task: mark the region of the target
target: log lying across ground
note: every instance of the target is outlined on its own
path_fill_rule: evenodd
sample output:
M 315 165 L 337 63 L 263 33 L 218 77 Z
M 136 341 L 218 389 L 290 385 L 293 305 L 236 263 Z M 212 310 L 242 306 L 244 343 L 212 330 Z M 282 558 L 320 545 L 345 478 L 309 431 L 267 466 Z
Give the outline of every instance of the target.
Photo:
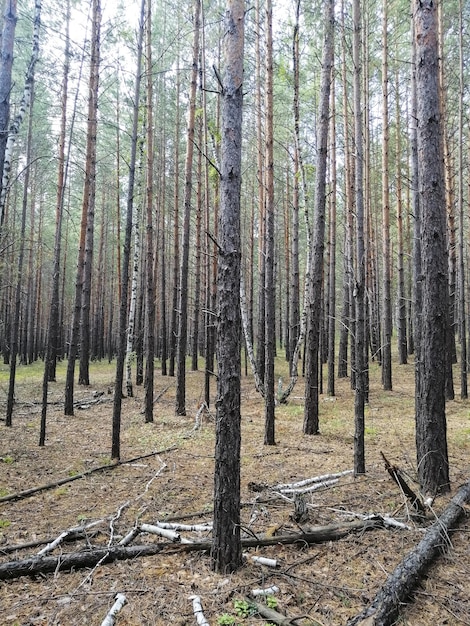
M 58 571 L 93 567 L 100 563 L 107 563 L 117 560 L 126 560 L 144 556 L 153 556 L 168 548 L 174 551 L 208 551 L 212 548 L 210 540 L 191 543 L 182 543 L 164 542 L 144 545 L 126 546 L 114 546 L 106 548 L 99 548 L 68 554 L 63 554 L 57 557 L 52 556 L 34 557 L 0 564 L 0 580 L 9 580 L 25 576 Z M 379 519 L 364 520 L 318 527 L 314 527 L 303 533 L 262 538 L 242 539 L 242 547 L 247 548 L 273 545 L 301 543 L 306 544 L 336 540 L 352 532 L 361 532 L 384 527 L 383 522 Z
M 425 573 L 427 568 L 435 558 L 439 554 L 449 545 L 449 536 L 465 513 L 464 506 L 470 499 L 470 481 L 462 486 L 437 520 L 426 532 L 423 538 L 415 548 L 404 559 L 390 575 L 369 606 L 364 609 L 360 614 L 348 621 L 347 626 L 388 626 L 393 623 L 399 612 L 400 605 L 404 603 L 411 595 L 416 586 Z

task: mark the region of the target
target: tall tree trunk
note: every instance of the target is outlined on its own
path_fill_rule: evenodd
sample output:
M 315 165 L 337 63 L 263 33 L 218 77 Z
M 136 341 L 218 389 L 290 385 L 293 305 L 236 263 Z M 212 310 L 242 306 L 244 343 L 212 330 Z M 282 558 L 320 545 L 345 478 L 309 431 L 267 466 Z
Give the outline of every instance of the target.
M 100 26 L 97 21 L 101 19 L 100 0 L 94 0 L 92 23 L 92 47 L 95 51 L 91 53 L 90 68 L 88 104 L 88 114 L 85 185 L 84 186 L 80 233 L 75 284 L 75 298 L 73 308 L 69 344 L 65 391 L 64 410 L 65 415 L 73 415 L 74 384 L 75 366 L 78 353 L 79 334 L 81 334 L 82 306 L 86 304 L 83 300 L 86 254 L 86 246 L 92 244 L 92 234 L 87 236 L 88 227 L 92 229 L 92 223 L 88 224 L 88 219 L 94 218 L 94 178 L 96 174 L 96 112 L 94 112 L 94 101 L 96 96 L 94 89 L 98 84 L 99 42 L 99 34 Z M 91 247 L 88 257 L 88 266 L 91 271 Z M 90 207 L 89 200 L 93 201 Z M 91 163 L 94 158 L 94 164 Z
M 341 2 L 341 30 L 342 34 L 341 42 L 342 103 L 344 122 L 345 172 L 344 188 L 346 207 L 346 217 L 345 230 L 343 239 L 344 243 L 343 268 L 342 304 L 340 334 L 338 354 L 338 378 L 345 378 L 348 374 L 348 350 L 349 338 L 354 336 L 351 326 L 353 317 L 352 313 L 351 286 L 353 279 L 353 231 L 352 226 L 354 166 L 351 156 L 349 121 L 349 99 L 346 54 L 347 45 L 346 38 L 345 13 L 344 0 Z
M 265 33 L 266 40 L 265 101 L 265 113 L 266 117 L 265 134 L 265 188 L 266 192 L 265 203 L 264 272 L 264 308 L 265 318 L 264 337 L 265 353 L 264 376 L 265 424 L 264 445 L 275 445 L 275 400 L 274 377 L 275 339 L 275 286 L 274 269 L 275 263 L 274 256 L 275 252 L 274 239 L 274 181 L 273 118 L 273 50 L 272 27 L 272 0 L 266 0 L 266 10 Z
M 458 203 L 459 225 L 458 256 L 458 270 L 459 292 L 458 301 L 459 317 L 459 332 L 461 353 L 460 364 L 460 397 L 465 400 L 468 396 L 468 382 L 467 345 L 466 317 L 465 302 L 466 296 L 464 231 L 465 227 L 464 212 L 464 161 L 463 157 L 464 141 L 464 58 L 463 35 L 464 30 L 463 23 L 463 1 L 459 0 L 459 99 L 458 122 Z
M 96 158 L 98 101 L 100 54 L 101 6 L 101 0 L 94 0 L 93 5 L 92 45 L 91 53 L 88 105 L 87 138 L 83 211 L 86 215 L 85 251 L 84 252 L 80 320 L 80 351 L 78 383 L 82 385 L 89 385 L 90 337 L 90 322 L 91 294 L 94 248 L 94 230 L 96 195 Z
M 132 133 L 131 138 L 131 150 L 129 166 L 126 220 L 123 249 L 121 274 L 122 280 L 121 295 L 119 309 L 119 321 L 117 351 L 115 387 L 112 421 L 112 442 L 111 455 L 112 459 L 120 460 L 120 435 L 122 400 L 122 390 L 124 375 L 124 364 L 126 353 L 126 347 L 128 304 L 129 270 L 131 249 L 136 161 L 137 155 L 139 112 L 140 93 L 142 74 L 142 56 L 144 29 L 145 0 L 141 0 L 140 16 L 137 46 L 137 63 L 134 88 Z
M 446 339 L 448 312 L 448 284 L 447 280 L 445 175 L 443 168 L 442 132 L 439 99 L 438 35 L 437 8 L 433 0 L 416 0 L 413 7 L 414 31 L 416 50 L 417 122 L 418 172 L 421 211 L 422 289 L 423 294 L 419 370 L 416 388 L 416 434 L 418 475 L 423 492 L 432 494 L 449 491 L 449 467 L 447 446 L 445 405 L 446 353 Z
M 299 133 L 300 113 L 300 96 L 299 92 L 300 82 L 299 70 L 300 62 L 299 40 L 300 34 L 300 0 L 297 0 L 296 5 L 295 19 L 292 48 L 294 89 L 293 93 L 294 128 L 294 158 L 292 212 L 291 243 L 290 304 L 289 335 L 289 354 L 290 372 L 292 376 L 292 361 L 300 330 L 300 281 L 299 258 L 299 218 L 300 196 L 300 180 L 301 176 L 299 151 L 300 147 Z
M 388 83 L 389 85 L 388 70 L 388 0 L 383 0 L 382 9 L 383 16 L 382 41 L 382 151 L 382 228 L 383 280 L 382 295 L 383 299 L 381 356 L 382 370 L 382 383 L 384 390 L 392 390 L 392 364 L 391 347 L 392 325 L 391 282 L 390 202 L 389 177 L 389 112 Z
M 180 112 L 179 108 L 180 92 L 180 77 L 179 50 L 177 50 L 176 67 L 176 93 L 175 97 L 176 103 L 175 124 L 174 155 L 173 159 L 174 165 L 174 195 L 173 218 L 173 258 L 172 302 L 170 319 L 169 366 L 169 375 L 174 377 L 178 332 L 178 303 L 180 271 L 180 244 L 179 215 L 180 189 L 179 185 L 180 167 L 179 163 L 180 121 Z
M 318 137 L 317 158 L 315 178 L 315 206 L 313 220 L 313 244 L 311 253 L 311 273 L 308 306 L 308 325 L 306 347 L 306 356 L 307 360 L 305 390 L 305 401 L 303 430 L 304 434 L 319 434 L 319 408 L 318 371 L 323 272 L 324 243 L 325 235 L 327 150 L 328 142 L 330 103 L 330 96 L 334 55 L 334 0 L 328 0 L 324 6 L 324 25 L 325 31 L 323 47 L 319 111 L 318 118 Z
M 265 194 L 266 175 L 265 170 L 265 153 L 263 135 L 266 131 L 263 127 L 264 119 L 262 101 L 262 62 L 261 45 L 263 29 L 261 15 L 260 0 L 256 0 L 255 7 L 255 19 L 257 26 L 255 37 L 255 66 L 256 79 L 255 106 L 257 125 L 257 169 L 258 191 L 258 226 L 259 230 L 258 269 L 258 302 L 256 340 L 257 347 L 256 360 L 256 367 L 260 382 L 264 381 L 265 359 L 265 294 L 264 290 L 265 282 L 265 205 L 266 201 Z
M 155 328 L 154 247 L 154 221 L 153 217 L 154 209 L 154 189 L 153 176 L 154 172 L 153 121 L 153 78 L 151 36 L 152 29 L 151 24 L 152 5 L 151 0 L 147 0 L 146 33 L 146 57 L 147 97 L 146 105 L 147 119 L 147 156 L 146 179 L 147 183 L 146 204 L 147 212 L 146 235 L 146 326 L 147 337 L 146 348 L 145 391 L 145 404 L 144 409 L 146 422 L 153 422 L 154 376 Z
M 178 335 L 176 397 L 175 409 L 176 415 L 186 416 L 186 370 L 187 338 L 188 330 L 187 325 L 188 305 L 190 227 L 192 192 L 192 172 L 194 144 L 196 98 L 200 37 L 200 26 L 201 0 L 194 0 L 194 32 L 190 86 L 186 155 L 185 166 L 184 213 L 183 217 L 182 250 L 180 281 Z
M 398 354 L 399 364 L 406 364 L 408 343 L 407 338 L 407 301 L 405 287 L 405 259 L 403 212 L 402 183 L 402 171 L 401 167 L 402 151 L 402 144 L 401 111 L 400 106 L 398 69 L 396 75 L 395 83 L 396 95 L 396 130 L 397 173 L 396 177 L 397 181 L 397 263 L 397 331 Z
M 335 396 L 335 359 L 336 337 L 336 205 L 337 183 L 336 146 L 336 129 L 335 82 L 333 76 L 331 86 L 331 124 L 330 122 L 331 180 L 330 215 L 329 230 L 329 244 L 330 268 L 329 291 L 328 295 L 329 303 L 328 330 L 328 365 L 327 394 L 330 396 Z
M 365 261 L 364 228 L 363 159 L 363 126 L 362 122 L 361 85 L 362 68 L 361 49 L 362 18 L 360 0 L 353 0 L 353 51 L 354 73 L 353 79 L 355 131 L 355 168 L 356 232 L 356 264 L 354 280 L 355 318 L 355 355 L 354 359 L 355 381 L 355 402 L 354 471 L 355 475 L 365 473 L 364 420 L 365 415 L 366 381 L 365 375 L 366 361 L 365 357 L 366 349 L 365 316 Z
M 222 95 L 222 124 L 221 197 L 218 237 L 219 246 L 218 261 L 218 327 L 217 336 L 218 388 L 214 482 L 214 523 L 211 556 L 213 569 L 220 573 L 228 573 L 240 568 L 242 561 L 240 530 L 240 456 L 241 434 L 240 395 L 241 362 L 240 353 L 241 342 L 240 285 L 241 244 L 240 229 L 242 114 L 243 90 L 244 18 L 244 0 L 227 0 L 227 8 L 225 16 L 224 55 L 225 66 Z
M 23 278 L 23 272 L 25 248 L 26 221 L 29 196 L 29 188 L 32 148 L 32 115 L 34 83 L 34 79 L 32 79 L 31 86 L 30 109 L 27 143 L 25 177 L 24 175 L 21 218 L 15 292 L 13 317 L 10 346 L 11 346 L 9 381 L 8 396 L 7 394 L 6 426 L 12 426 L 12 419 L 14 403 L 14 397 L 16 377 L 16 371 L 20 325 Z
M 200 314 L 201 292 L 201 270 L 202 236 L 203 202 L 204 191 L 202 169 L 202 152 L 200 149 L 198 153 L 197 166 L 198 177 L 197 184 L 196 215 L 195 233 L 194 284 L 193 330 L 192 331 L 192 345 L 191 354 L 192 360 L 191 367 L 192 371 L 198 371 L 198 363 L 200 336 Z M 202 147 L 203 129 L 203 119 L 201 115 L 198 121 L 198 145 Z

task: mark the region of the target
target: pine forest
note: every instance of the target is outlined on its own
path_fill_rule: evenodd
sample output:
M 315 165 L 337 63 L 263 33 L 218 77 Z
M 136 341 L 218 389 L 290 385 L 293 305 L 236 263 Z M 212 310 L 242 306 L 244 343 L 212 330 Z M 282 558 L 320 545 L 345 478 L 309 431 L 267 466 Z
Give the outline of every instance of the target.
M 470 623 L 470 429 L 468 395 L 470 300 L 470 4 L 461 0 L 182 0 L 2 0 L 0 55 L 0 599 L 2 625 L 202 625 L 464 625 Z

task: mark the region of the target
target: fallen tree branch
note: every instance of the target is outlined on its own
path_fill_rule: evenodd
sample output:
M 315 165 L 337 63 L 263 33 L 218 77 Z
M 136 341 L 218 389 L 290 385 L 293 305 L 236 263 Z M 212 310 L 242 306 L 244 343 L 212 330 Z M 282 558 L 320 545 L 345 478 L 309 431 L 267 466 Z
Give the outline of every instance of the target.
M 101 626 L 114 626 L 117 615 L 123 607 L 127 602 L 126 596 L 122 593 L 118 593 L 115 597 L 115 601 L 113 605 L 103 621 L 102 620 Z
M 177 552 L 198 551 L 210 551 L 212 546 L 211 541 L 195 541 L 197 542 L 176 544 L 172 542 L 164 542 L 146 545 L 126 546 L 119 545 L 110 547 L 99 548 L 58 556 L 36 557 L 0 564 L 0 580 L 7 580 L 29 575 L 89 567 L 94 567 L 98 564 L 108 563 L 117 560 L 126 560 L 144 556 L 153 556 L 165 550 L 173 553 Z M 362 532 L 372 529 L 383 528 L 383 524 L 378 520 L 358 520 L 348 523 L 332 524 L 327 526 L 313 527 L 301 533 L 271 537 L 242 539 L 242 548 L 253 548 L 272 545 L 301 543 L 306 544 L 337 540 L 352 532 Z
M 130 459 L 111 464 L 102 465 L 85 471 L 85 472 L 54 481 L 54 482 L 35 487 L 22 491 L 0 497 L 0 503 L 22 499 L 36 494 L 83 478 L 98 472 L 109 470 L 147 458 L 168 452 L 174 450 L 176 446 L 172 446 L 166 449 L 149 453 Z
M 403 560 L 389 576 L 382 588 L 379 590 L 371 604 L 358 615 L 347 622 L 348 626 L 388 626 L 393 623 L 398 614 L 400 605 L 407 600 L 435 557 L 442 552 L 449 543 L 448 537 L 464 513 L 464 506 L 470 499 L 470 481 L 462 486 L 441 515 L 436 521 L 426 532 L 423 538 L 417 545 Z

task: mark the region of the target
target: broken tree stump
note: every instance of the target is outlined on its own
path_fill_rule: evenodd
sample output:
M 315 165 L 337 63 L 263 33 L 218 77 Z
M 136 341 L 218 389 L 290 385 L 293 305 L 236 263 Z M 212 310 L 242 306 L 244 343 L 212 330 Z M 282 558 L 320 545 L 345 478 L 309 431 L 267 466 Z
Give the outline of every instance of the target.
M 347 622 L 347 626 L 388 626 L 393 623 L 398 614 L 400 605 L 410 597 L 414 589 L 425 573 L 427 568 L 438 554 L 449 544 L 448 537 L 453 530 L 464 513 L 464 506 L 470 499 L 470 481 L 461 487 L 440 516 L 426 532 L 423 538 L 417 545 L 403 560 L 390 575 L 369 606 L 364 609 L 361 613 Z

